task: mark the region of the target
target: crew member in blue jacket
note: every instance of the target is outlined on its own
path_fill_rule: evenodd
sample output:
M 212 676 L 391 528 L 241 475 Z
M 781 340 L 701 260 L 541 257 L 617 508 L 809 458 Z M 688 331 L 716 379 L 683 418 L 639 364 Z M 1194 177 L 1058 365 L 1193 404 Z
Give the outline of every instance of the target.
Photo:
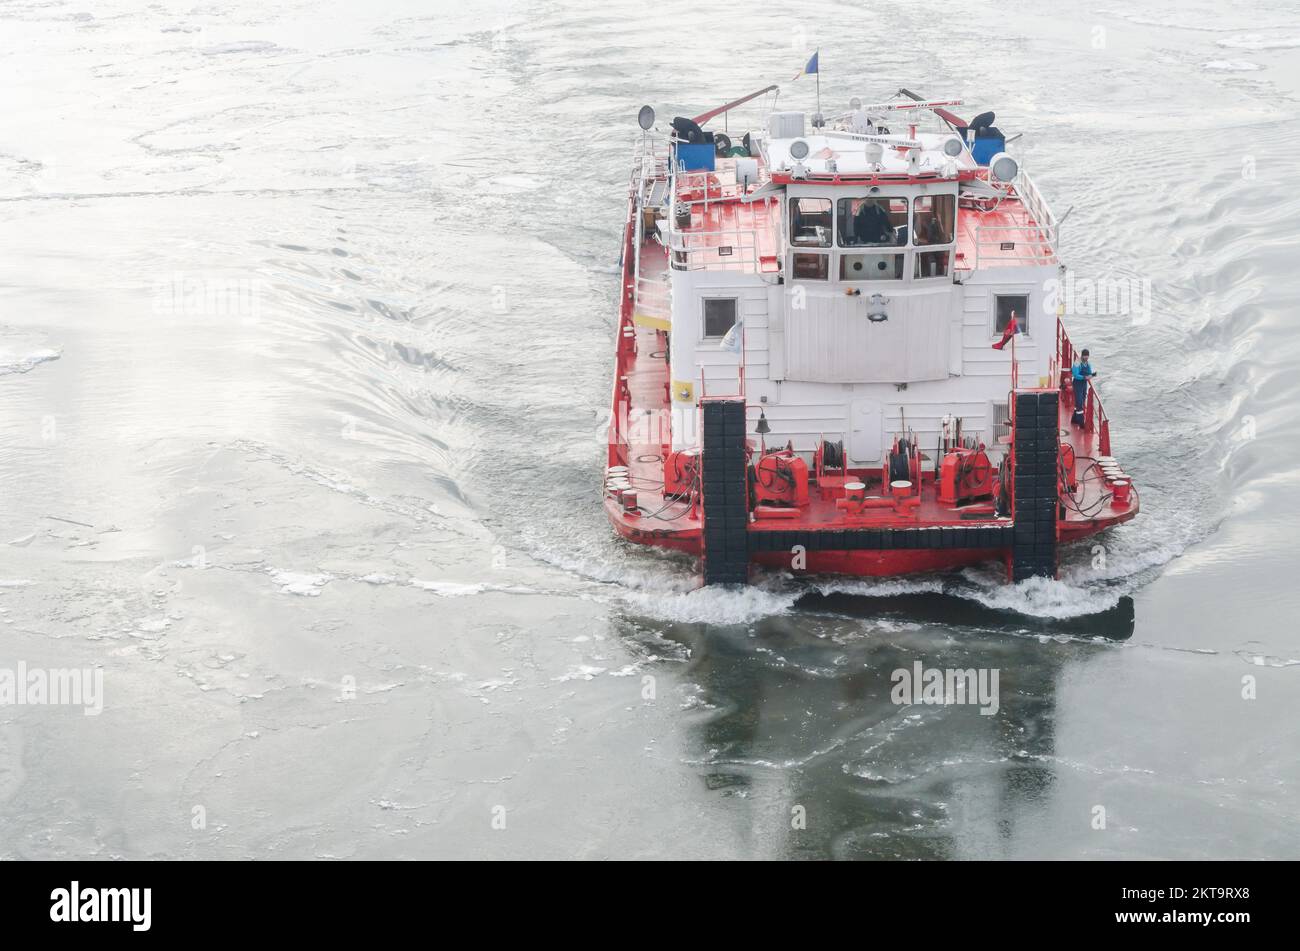
M 1084 422 L 1084 415 L 1090 378 L 1095 377 L 1097 372 L 1091 367 L 1089 360 L 1089 351 L 1085 349 L 1081 353 L 1080 360 L 1072 368 L 1074 395 L 1074 408 L 1073 421 L 1081 426 Z

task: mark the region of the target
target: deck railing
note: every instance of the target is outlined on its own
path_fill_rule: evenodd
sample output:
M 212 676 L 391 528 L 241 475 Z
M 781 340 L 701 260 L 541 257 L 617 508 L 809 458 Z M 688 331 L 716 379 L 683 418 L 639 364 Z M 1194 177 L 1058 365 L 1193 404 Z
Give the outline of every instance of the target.
M 1046 240 L 1050 242 L 1054 252 L 1059 238 L 1059 223 L 1028 172 L 1021 168 L 1014 186 L 1015 191 Z
M 1052 363 L 1052 371 L 1064 398 L 1073 408 L 1074 392 L 1071 369 L 1079 357 L 1058 314 L 1057 333 L 1057 348 Z M 1109 420 L 1093 386 L 1089 384 L 1086 404 L 1084 408 L 1084 431 L 1098 433 L 1100 455 L 1110 455 L 1110 443 Z
M 635 157 L 631 185 L 631 213 L 635 216 L 631 250 L 633 255 L 631 291 L 633 299 L 633 309 L 657 317 L 667 318 L 671 311 L 668 285 L 662 280 L 650 280 L 642 276 L 641 250 L 645 236 L 644 228 L 645 210 L 653 206 L 658 184 L 662 183 L 662 191 L 666 196 L 671 179 L 670 152 L 667 141 L 653 135 L 642 134 Z
M 668 244 L 670 265 L 676 270 L 732 270 L 755 271 L 760 265 L 760 250 L 757 229 L 737 227 L 712 231 L 680 231 L 675 229 L 671 232 Z
M 638 204 L 642 204 L 643 198 L 647 193 L 646 184 L 657 180 L 667 181 L 669 177 L 669 167 L 670 151 L 668 142 L 660 136 L 646 134 L 639 139 L 635 146 L 630 185 L 631 192 L 638 196 Z
M 1018 200 L 1026 215 L 1025 223 L 1012 225 L 978 225 L 975 230 L 975 268 L 980 268 L 981 252 L 996 250 L 999 263 L 1011 261 L 1027 264 L 1037 264 L 1049 262 L 1057 253 L 1060 224 L 1027 172 L 1021 169 L 1007 197 L 1001 201 Z M 1016 254 L 1007 254 L 1006 244 L 1013 244 Z

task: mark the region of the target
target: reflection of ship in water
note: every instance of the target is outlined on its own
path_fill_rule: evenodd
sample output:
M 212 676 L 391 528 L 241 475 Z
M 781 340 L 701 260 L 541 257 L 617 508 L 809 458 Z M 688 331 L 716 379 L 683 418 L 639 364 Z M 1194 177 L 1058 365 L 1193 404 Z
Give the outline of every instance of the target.
M 1056 692 L 1061 669 L 1111 648 L 1089 636 L 1127 637 L 1133 628 L 1131 601 L 1101 616 L 1047 624 L 934 594 L 876 598 L 816 596 L 816 611 L 766 619 L 751 625 L 674 624 L 662 633 L 687 647 L 691 657 L 683 676 L 703 704 L 691 726 L 707 787 L 749 803 L 756 857 L 943 859 L 1009 857 L 1022 824 L 1049 806 L 1056 768 Z M 893 697 L 896 671 L 912 671 L 919 662 L 926 670 L 997 671 L 996 713 L 984 714 L 976 695 L 964 704 L 898 704 Z M 868 629 L 846 620 L 845 614 L 873 619 Z M 1042 636 L 1074 634 L 1045 645 Z

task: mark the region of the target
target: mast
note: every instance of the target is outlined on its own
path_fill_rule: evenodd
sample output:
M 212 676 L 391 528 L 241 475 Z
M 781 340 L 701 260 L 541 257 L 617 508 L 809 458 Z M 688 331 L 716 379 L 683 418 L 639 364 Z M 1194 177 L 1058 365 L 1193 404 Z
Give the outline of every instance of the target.
M 815 74 L 816 80 L 816 114 L 820 121 L 821 118 L 820 99 L 820 50 L 816 50 L 817 70 Z

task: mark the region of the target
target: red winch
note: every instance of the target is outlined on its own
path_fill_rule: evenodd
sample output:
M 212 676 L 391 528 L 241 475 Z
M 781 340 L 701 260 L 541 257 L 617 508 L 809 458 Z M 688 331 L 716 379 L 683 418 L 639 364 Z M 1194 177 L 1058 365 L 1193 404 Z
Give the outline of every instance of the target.
M 1067 494 L 1072 495 L 1076 492 L 1078 486 L 1076 472 L 1076 453 L 1073 447 L 1067 442 L 1060 442 L 1058 452 L 1058 465 L 1059 479 L 1058 492 L 1063 495 Z
M 664 458 L 664 486 L 663 493 L 665 498 L 679 499 L 688 497 L 696 486 L 699 476 L 699 450 L 694 448 L 670 452 Z
M 982 443 L 978 447 L 952 449 L 943 456 L 939 476 L 939 502 L 949 505 L 957 505 L 963 501 L 991 496 L 993 491 L 992 467 L 984 447 Z
M 809 481 L 808 465 L 788 447 L 782 450 L 773 450 L 763 454 L 754 466 L 754 491 L 757 504 L 764 505 L 806 506 L 809 501 L 808 487 Z
M 914 432 L 908 430 L 905 435 L 895 437 L 892 446 L 887 455 L 885 470 L 882 479 L 882 487 L 888 495 L 904 497 L 919 494 L 922 483 L 921 456 Z

